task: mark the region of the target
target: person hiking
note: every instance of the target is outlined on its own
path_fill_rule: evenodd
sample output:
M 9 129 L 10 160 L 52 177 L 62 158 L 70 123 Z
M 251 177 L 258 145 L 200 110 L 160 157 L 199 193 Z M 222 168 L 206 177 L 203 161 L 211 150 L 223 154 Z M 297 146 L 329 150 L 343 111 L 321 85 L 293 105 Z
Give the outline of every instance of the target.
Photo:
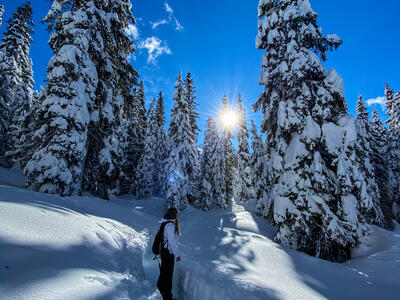
M 172 295 L 172 282 L 175 257 L 177 262 L 181 260 L 178 247 L 178 239 L 180 235 L 180 231 L 178 219 L 178 210 L 175 208 L 169 208 L 164 216 L 162 222 L 167 224 L 164 225 L 163 240 L 163 244 L 161 248 L 161 261 L 160 274 L 157 283 L 157 287 L 161 294 L 164 300 L 173 300 Z

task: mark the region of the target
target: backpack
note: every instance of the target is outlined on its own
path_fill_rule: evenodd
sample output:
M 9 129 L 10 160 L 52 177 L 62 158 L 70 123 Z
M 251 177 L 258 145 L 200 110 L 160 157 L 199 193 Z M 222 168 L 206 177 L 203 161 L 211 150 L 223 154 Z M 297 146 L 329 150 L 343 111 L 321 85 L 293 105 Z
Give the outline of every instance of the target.
M 162 223 L 159 230 L 156 235 L 153 242 L 152 249 L 153 254 L 158 255 L 165 251 L 163 237 L 165 225 L 169 223 L 173 223 L 173 221 L 168 221 Z

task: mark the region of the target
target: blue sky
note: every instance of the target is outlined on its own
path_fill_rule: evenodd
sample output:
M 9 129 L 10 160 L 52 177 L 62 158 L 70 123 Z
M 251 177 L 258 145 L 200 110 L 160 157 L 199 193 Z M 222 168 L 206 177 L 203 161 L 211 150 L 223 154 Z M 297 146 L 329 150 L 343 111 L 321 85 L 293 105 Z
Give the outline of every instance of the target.
M 204 128 L 208 115 L 216 114 L 223 96 L 225 93 L 233 103 L 240 91 L 247 109 L 249 119 L 254 118 L 259 125 L 260 113 L 253 113 L 251 108 L 262 88 L 258 83 L 262 51 L 255 49 L 255 37 L 257 33 L 257 8 L 258 0 L 203 0 L 199 1 L 177 0 L 133 0 L 133 15 L 137 18 L 135 41 L 137 51 L 131 61 L 145 83 L 147 102 L 161 89 L 165 95 L 167 119 L 171 108 L 175 79 L 179 71 L 192 73 L 197 91 L 200 115 L 199 126 Z M 344 41 L 339 50 L 328 55 L 327 67 L 334 67 L 344 79 L 345 93 L 349 106 L 349 113 L 354 113 L 355 103 L 359 94 L 363 95 L 364 99 L 372 99 L 383 96 L 385 82 L 389 83 L 395 90 L 400 90 L 400 19 L 397 15 L 400 11 L 400 0 L 387 0 L 383 2 L 368 0 L 338 0 L 332 1 L 310 0 L 312 7 L 319 15 L 318 23 L 323 29 L 324 34 L 337 33 Z M 47 43 L 49 36 L 45 25 L 40 23 L 50 6 L 50 0 L 32 0 L 32 5 L 36 27 L 31 52 L 34 65 L 36 88 L 40 89 L 46 76 L 46 68 L 52 52 Z M 5 6 L 4 22 L 18 6 L 25 2 L 21 0 L 0 0 Z M 5 30 L 7 23 L 3 22 L 0 32 Z M 380 109 L 378 103 L 370 107 Z

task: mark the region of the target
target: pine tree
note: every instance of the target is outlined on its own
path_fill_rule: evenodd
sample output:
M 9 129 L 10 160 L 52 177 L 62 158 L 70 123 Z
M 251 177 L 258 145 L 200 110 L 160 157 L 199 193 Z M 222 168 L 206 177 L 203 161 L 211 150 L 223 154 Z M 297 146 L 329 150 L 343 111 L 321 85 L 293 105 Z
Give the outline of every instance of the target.
M 223 154 L 225 162 L 221 167 L 224 166 L 224 170 L 225 190 L 225 199 L 224 197 L 225 205 L 220 205 L 221 207 L 231 203 L 233 199 L 234 195 L 234 185 L 235 169 L 237 166 L 237 158 L 235 154 L 235 150 L 233 146 L 232 140 L 234 139 L 233 131 L 233 127 L 227 126 L 221 122 L 222 126 L 222 133 L 221 142 L 223 145 L 224 150 Z M 229 106 L 228 99 L 225 94 L 222 101 L 221 116 L 223 116 L 228 113 L 232 110 Z
M 212 169 L 214 173 L 213 177 L 213 181 L 214 197 L 217 207 L 221 209 L 225 209 L 230 202 L 231 204 L 231 198 L 227 198 L 227 186 L 229 186 L 227 183 L 226 173 L 227 165 L 226 167 L 227 162 L 226 153 L 226 140 L 224 136 L 220 136 L 215 142 L 215 150 L 211 159 L 213 163 L 213 167 Z M 232 176 L 234 174 L 232 169 Z M 233 195 L 233 189 L 232 191 L 232 197 Z M 233 177 L 231 180 L 233 181 Z
M 202 152 L 201 161 L 201 178 L 200 182 L 201 186 L 200 199 L 201 208 L 204 210 L 210 210 L 212 206 L 215 201 L 215 189 L 214 182 L 215 178 L 214 169 L 215 164 L 213 159 L 215 152 L 215 148 L 219 140 L 219 134 L 216 121 L 213 117 L 208 117 L 206 130 L 205 132 Z
M 2 18 L 4 11 L 4 5 L 0 5 L 0 28 L 2 25 Z
M 393 200 L 392 207 L 393 216 L 398 223 L 400 220 L 400 180 L 399 182 L 400 174 L 400 101 L 400 92 L 395 93 L 391 87 L 386 83 L 385 90 L 386 107 L 387 109 L 386 113 L 389 117 L 387 121 L 390 130 L 389 141 L 386 151 L 387 155 L 387 160 L 389 164 L 389 179 L 388 181 L 389 197 Z
M 167 161 L 166 170 L 168 179 L 167 202 L 167 207 L 175 207 L 181 210 L 185 209 L 193 197 L 194 191 L 192 190 L 191 181 L 197 174 L 196 169 L 198 165 L 198 151 L 193 136 L 190 121 L 190 114 L 189 105 L 185 98 L 185 90 L 181 72 L 180 72 L 175 85 L 176 91 L 173 98 L 174 104 L 172 109 L 168 131 L 168 147 L 169 155 Z
M 33 32 L 32 9 L 29 1 L 17 8 L 11 19 L 7 21 L 8 25 L 3 37 L 3 41 L 0 45 L 0 106 L 5 107 L 0 119 L 8 121 L 1 122 L 3 140 L 0 155 L 4 154 L 8 150 L 15 151 L 14 147 L 21 136 L 21 123 L 22 119 L 27 112 L 31 101 L 33 90 L 32 92 L 34 82 L 33 79 L 32 62 L 29 55 Z M 6 157 L 8 167 L 13 166 L 12 157 Z
M 25 168 L 29 186 L 36 190 L 64 195 L 76 194 L 86 191 L 107 199 L 110 193 L 118 193 L 120 173 L 123 162 L 123 154 L 118 142 L 118 134 L 123 106 L 130 94 L 132 84 L 136 84 L 137 74 L 126 59 L 134 50 L 134 45 L 125 32 L 130 22 L 135 22 L 131 13 L 131 4 L 129 0 L 106 1 L 99 2 L 94 0 L 86 1 L 54 0 L 51 8 L 44 21 L 48 22 L 50 31 L 54 27 L 49 43 L 55 53 L 48 66 L 47 86 L 46 93 L 40 100 L 41 106 L 38 111 L 40 123 L 34 137 L 43 141 Z
M 362 177 L 360 192 L 361 200 L 360 211 L 363 215 L 368 223 L 382 226 L 384 220 L 380 205 L 380 195 L 378 185 L 375 179 L 375 174 L 374 167 L 372 163 L 371 132 L 368 112 L 361 95 L 360 95 L 357 101 L 356 109 L 357 115 L 356 123 L 357 135 L 357 142 L 356 149 L 358 166 L 363 176 Z
M 266 198 L 264 194 L 266 183 L 266 178 L 264 174 L 266 174 L 265 169 L 265 153 L 263 140 L 261 135 L 258 135 L 256 126 L 254 120 L 251 120 L 251 131 L 252 135 L 251 140 L 252 151 L 250 160 L 249 164 L 252 171 L 253 180 L 254 184 L 254 196 L 258 205 L 262 205 L 256 207 L 256 212 L 261 215 L 265 211 L 269 211 L 269 207 L 264 207 L 263 204 L 266 203 Z
M 242 104 L 242 99 L 239 93 L 236 109 L 238 114 L 238 131 L 237 133 L 238 145 L 238 196 L 240 201 L 248 201 L 255 198 L 254 191 L 254 186 L 252 178 L 250 163 L 250 158 L 251 158 L 249 146 L 249 135 L 247 127 L 247 123 L 246 112 Z
M 267 167 L 265 192 L 267 196 L 258 206 L 268 209 L 262 212 L 264 216 L 269 217 L 278 229 L 275 239 L 280 243 L 315 256 L 334 261 L 340 261 L 350 258 L 350 249 L 360 244 L 367 229 L 359 212 L 361 176 L 356 166 L 355 156 L 356 131 L 353 117 L 347 114 L 347 105 L 344 98 L 342 81 L 334 69 L 327 72 L 322 63 L 327 58 L 327 51 L 337 47 L 342 43 L 336 34 L 324 37 L 320 28 L 316 23 L 317 15 L 312 9 L 308 0 L 288 0 L 284 1 L 260 0 L 258 10 L 259 19 L 256 43 L 257 48 L 267 50 L 263 56 L 260 83 L 265 88 L 255 105 L 256 111 L 262 107 L 263 116 L 262 131 L 266 133 L 266 151 L 265 155 Z
M 154 148 L 155 154 L 154 181 L 156 186 L 156 190 L 159 195 L 162 195 L 166 193 L 167 181 L 165 169 L 166 165 L 166 160 L 168 155 L 167 148 L 167 139 L 165 129 L 165 125 L 166 121 L 165 116 L 164 102 L 164 98 L 162 93 L 160 90 L 157 100 L 155 111 L 155 120 L 156 124 L 155 141 Z
M 136 197 L 144 199 L 145 198 L 150 198 L 153 194 L 154 185 L 155 163 L 156 160 L 155 155 L 155 149 L 157 133 L 156 109 L 156 101 L 154 98 L 149 107 L 147 117 L 146 133 L 145 137 L 143 153 L 139 161 L 138 165 L 136 169 L 135 181 L 133 187 L 133 192 Z
M 135 135 L 136 137 L 133 146 L 134 150 L 133 163 L 134 167 L 136 167 L 139 161 L 142 151 L 144 147 L 144 142 L 146 134 L 147 119 L 146 115 L 145 100 L 144 84 L 142 80 L 137 88 L 135 93 L 134 104 L 134 110 L 135 114 L 133 118 L 135 123 Z
M 380 205 L 384 218 L 384 227 L 390 230 L 394 230 L 393 219 L 393 213 L 392 211 L 393 201 L 390 196 L 390 192 L 388 188 L 389 184 L 389 164 L 387 152 L 387 148 L 389 143 L 389 134 L 388 130 L 382 122 L 377 111 L 373 109 L 372 114 L 372 122 L 370 123 L 371 129 L 371 161 L 374 168 L 375 179 L 378 186 L 380 198 Z

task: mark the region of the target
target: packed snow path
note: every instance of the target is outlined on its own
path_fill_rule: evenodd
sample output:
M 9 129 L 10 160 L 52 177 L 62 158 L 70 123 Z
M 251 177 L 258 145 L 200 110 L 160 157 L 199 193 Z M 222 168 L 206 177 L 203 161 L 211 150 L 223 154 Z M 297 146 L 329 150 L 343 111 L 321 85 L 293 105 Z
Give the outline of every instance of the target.
M 158 267 L 150 252 L 150 245 L 164 211 L 161 199 L 140 201 L 129 198 L 115 198 L 110 201 L 89 197 L 70 197 L 64 198 L 32 192 L 18 187 L 23 183 L 23 176 L 0 168 L 0 299 L 146 299 L 157 300 L 162 299 L 156 290 L 155 284 L 158 274 Z M 283 247 L 273 242 L 274 228 L 252 213 L 253 205 L 234 205 L 225 211 L 204 212 L 190 208 L 180 214 L 182 234 L 181 241 L 182 261 L 176 264 L 174 276 L 174 294 L 179 300 L 296 299 L 397 299 L 400 291 L 400 229 L 390 232 L 374 227 L 369 242 L 370 246 L 353 253 L 364 256 L 343 264 L 329 263 Z

